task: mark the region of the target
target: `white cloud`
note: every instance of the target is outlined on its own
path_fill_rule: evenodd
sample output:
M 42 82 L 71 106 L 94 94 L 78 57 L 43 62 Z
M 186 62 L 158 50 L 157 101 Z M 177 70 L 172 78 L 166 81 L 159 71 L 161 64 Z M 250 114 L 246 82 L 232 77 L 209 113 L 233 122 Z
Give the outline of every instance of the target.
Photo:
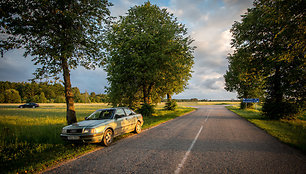
M 213 79 L 217 79 L 223 76 L 222 74 L 215 72 L 210 73 L 212 74 L 207 74 L 199 75 L 199 79 L 204 80 Z
M 164 0 L 151 0 L 151 4 L 156 4 L 162 8 L 167 8 L 168 12 L 173 13 L 181 23 L 185 24 L 191 36 L 195 40 L 194 44 L 197 48 L 194 55 L 195 57 L 194 71 L 193 76 L 189 82 L 188 89 L 184 92 L 173 97 L 178 98 L 220 99 L 230 99 L 235 98 L 236 94 L 228 92 L 224 90 L 224 80 L 223 75 L 225 72 L 228 64 L 226 58 L 231 49 L 230 45 L 231 35 L 229 31 L 234 21 L 240 20 L 240 15 L 244 14 L 248 8 L 252 6 L 252 0 Z M 36 68 L 30 58 L 24 59 L 21 53 L 13 53 L 5 54 L 6 58 L 0 59 L 0 80 L 19 81 L 26 81 L 27 79 L 34 78 L 32 74 Z M 104 86 L 107 86 L 106 73 L 101 69 L 88 71 L 81 67 L 71 72 L 72 86 L 78 86 L 82 92 L 86 91 L 99 93 L 104 91 Z M 115 5 L 110 8 L 112 15 L 117 17 L 121 15 L 125 15 L 130 8 L 136 5 L 141 5 L 148 0 L 109 0 Z
M 189 87 L 184 93 L 178 95 L 177 97 L 193 94 L 198 94 L 199 97 L 216 99 L 223 95 L 226 99 L 235 98 L 236 94 L 226 92 L 224 89 L 224 81 L 223 74 L 225 73 L 228 64 L 226 58 L 228 53 L 232 51 L 230 43 L 231 41 L 231 36 L 230 29 L 235 20 L 239 20 L 241 15 L 246 11 L 246 9 L 252 5 L 251 1 L 239 0 L 232 1 L 228 0 L 220 1 L 222 0 L 191 0 L 187 1 L 183 0 L 171 0 L 170 8 L 182 23 L 186 22 L 186 25 L 191 35 L 195 40 L 194 44 L 198 47 L 195 52 L 195 64 L 193 69 L 194 71 Z

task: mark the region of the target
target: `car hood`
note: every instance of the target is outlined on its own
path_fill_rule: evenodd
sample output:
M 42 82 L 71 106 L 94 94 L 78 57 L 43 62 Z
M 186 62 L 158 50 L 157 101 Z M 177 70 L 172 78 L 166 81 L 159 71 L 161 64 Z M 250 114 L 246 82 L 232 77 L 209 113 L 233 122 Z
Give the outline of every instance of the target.
M 103 120 L 85 120 L 80 122 L 74 123 L 71 125 L 64 127 L 67 128 L 72 128 L 87 127 L 95 127 L 102 124 L 106 124 L 110 121 L 112 120 L 108 119 L 105 119 Z

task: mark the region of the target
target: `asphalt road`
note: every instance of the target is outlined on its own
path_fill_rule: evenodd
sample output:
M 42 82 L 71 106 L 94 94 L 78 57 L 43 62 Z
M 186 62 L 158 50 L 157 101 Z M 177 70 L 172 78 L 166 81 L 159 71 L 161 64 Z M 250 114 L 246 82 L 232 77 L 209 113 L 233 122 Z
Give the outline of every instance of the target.
M 224 106 L 199 106 L 198 110 L 187 115 L 168 122 L 156 127 L 143 132 L 141 134 L 124 139 L 117 142 L 111 146 L 86 155 L 48 171 L 46 173 L 120 173 L 194 173 L 289 173 L 306 173 L 306 156 L 302 154 L 298 151 L 280 142 L 260 129 L 226 109 Z

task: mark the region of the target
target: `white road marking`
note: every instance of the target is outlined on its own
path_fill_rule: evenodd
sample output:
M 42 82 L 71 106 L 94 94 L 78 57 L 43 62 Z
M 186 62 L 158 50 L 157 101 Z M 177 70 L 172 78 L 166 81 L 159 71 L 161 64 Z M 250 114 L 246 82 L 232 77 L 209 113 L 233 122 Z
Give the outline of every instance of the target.
M 177 170 L 176 168 L 175 174 L 179 174 L 181 169 L 183 166 L 193 147 L 198 138 L 198 137 L 200 134 L 203 128 L 203 127 L 202 125 L 199 131 L 196 136 L 191 145 L 187 151 L 183 159 L 180 164 L 179 163 Z
M 184 157 L 181 162 L 178 166 L 179 167 L 175 170 L 175 174 L 179 174 L 181 169 L 184 165 L 184 164 L 188 157 L 191 151 L 199 136 L 203 128 L 203 124 L 200 128 L 200 130 L 198 132 L 191 145 L 187 151 Z M 209 110 L 207 114 L 206 119 L 205 118 L 204 123 L 207 121 L 211 112 L 211 110 Z
M 211 111 L 212 110 L 209 110 L 206 118 L 204 122 L 205 123 L 208 119 L 210 115 Z

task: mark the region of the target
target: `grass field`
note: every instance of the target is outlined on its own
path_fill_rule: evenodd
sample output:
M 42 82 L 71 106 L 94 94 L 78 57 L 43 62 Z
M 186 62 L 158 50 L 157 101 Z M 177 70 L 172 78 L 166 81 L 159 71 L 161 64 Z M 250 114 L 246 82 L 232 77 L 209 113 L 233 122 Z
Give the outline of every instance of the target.
M 299 149 L 306 153 L 306 118 L 305 114 L 298 119 L 296 120 L 268 120 L 261 115 L 261 111 L 253 109 L 248 109 L 242 110 L 237 106 L 228 106 L 227 108 L 246 119 L 254 124 L 264 130 L 271 135 L 277 138 L 281 141 Z
M 85 153 L 97 149 L 104 147 L 99 144 L 78 144 L 76 145 L 63 142 L 59 136 L 62 128 L 66 125 L 66 121 L 65 117 L 66 113 L 66 104 L 40 104 L 40 108 L 30 109 L 21 109 L 17 108 L 18 104 L 0 104 L 0 173 L 31 173 L 38 172 L 65 160 L 70 159 Z M 144 117 L 144 122 L 143 129 L 145 129 L 157 125 L 166 121 L 182 115 L 193 110 L 194 108 L 180 107 L 175 111 L 166 111 L 162 109 L 162 104 L 157 107 L 157 113 L 151 117 Z M 105 104 L 75 104 L 78 121 L 84 120 L 84 118 L 97 109 L 109 107 Z M 129 135 L 125 135 L 115 139 L 123 138 Z

